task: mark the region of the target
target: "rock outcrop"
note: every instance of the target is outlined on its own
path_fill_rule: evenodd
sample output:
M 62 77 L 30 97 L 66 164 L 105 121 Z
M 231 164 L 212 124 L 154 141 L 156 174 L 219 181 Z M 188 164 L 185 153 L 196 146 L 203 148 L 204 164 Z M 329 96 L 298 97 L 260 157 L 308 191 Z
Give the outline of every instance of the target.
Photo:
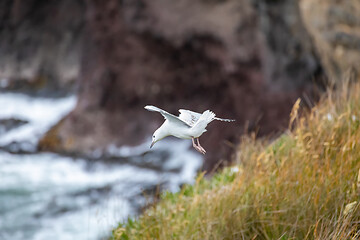
M 312 37 L 323 67 L 326 73 L 330 79 L 335 80 L 341 79 L 350 70 L 351 70 L 358 74 L 360 73 L 360 1 L 334 0 L 302 0 L 300 2 L 302 18 L 308 31 Z
M 220 159 L 229 153 L 246 127 L 251 130 L 259 127 L 259 135 L 282 129 L 286 125 L 289 112 L 294 100 L 307 88 L 318 68 L 317 60 L 313 53 L 310 40 L 301 23 L 297 4 L 287 1 L 273 2 L 253 1 L 201 1 L 183 0 L 174 2 L 162 0 L 144 1 L 123 1 L 111 0 L 106 2 L 89 0 L 87 6 L 84 49 L 82 59 L 80 81 L 79 103 L 74 111 L 41 141 L 40 148 L 60 151 L 79 151 L 89 152 L 96 148 L 106 148 L 109 144 L 124 145 L 135 145 L 148 138 L 161 122 L 163 117 L 148 113 L 142 108 L 147 104 L 153 104 L 174 113 L 181 107 L 201 112 L 207 109 L 213 109 L 220 117 L 234 118 L 238 122 L 231 124 L 215 123 L 209 126 L 209 131 L 201 140 L 203 145 L 208 151 L 205 169 L 209 169 Z M 58 140 L 51 144 L 54 137 Z
M 0 2 L 0 89 L 5 88 L 9 90 L 16 90 L 42 92 L 42 90 L 51 90 L 52 93 L 60 91 L 69 90 L 74 84 L 79 75 L 80 63 L 80 56 L 83 32 L 85 6 L 83 1 L 64 0 L 60 1 L 52 0 L 31 0 L 27 1 L 15 0 L 5 0 Z
M 147 104 L 153 104 L 174 113 L 181 107 L 201 112 L 209 108 L 222 117 L 237 119 L 237 123 L 225 124 L 220 122 L 211 124 L 208 131 L 201 140 L 203 146 L 208 150 L 205 169 L 209 169 L 231 152 L 241 133 L 247 130 L 257 130 L 260 135 L 283 129 L 287 124 L 288 114 L 295 99 L 311 88 L 312 80 L 320 68 L 309 37 L 300 19 L 299 7 L 296 1 L 229 0 L 225 1 L 207 0 L 180 0 L 176 1 L 158 0 L 134 0 L 41 1 L 27 2 L 28 8 L 35 10 L 25 16 L 38 16 L 35 11 L 44 14 L 42 19 L 60 21 L 55 17 L 66 16 L 66 20 L 56 28 L 65 34 L 53 40 L 52 45 L 42 44 L 52 22 L 33 24 L 37 18 L 25 21 L 18 26 L 29 26 L 24 30 L 4 31 L 16 36 L 27 33 L 38 45 L 30 48 L 40 67 L 28 67 L 36 72 L 48 72 L 60 79 L 69 78 L 60 74 L 68 74 L 79 79 L 79 101 L 74 111 L 54 127 L 40 142 L 39 147 L 44 150 L 88 153 L 98 148 L 104 149 L 109 145 L 136 145 L 150 137 L 162 120 L 161 115 L 151 114 L 142 108 Z M 11 75 L 11 67 L 28 62 L 29 57 L 3 68 Z M 51 60 L 33 49 L 38 49 L 59 57 Z M 1 49 L 12 44 L 1 42 Z M 0 56 L 0 66 L 7 66 Z M 52 15 L 55 7 L 59 15 Z M 74 12 L 80 11 L 73 20 Z M 35 74 L 23 75 L 30 78 Z M 72 3 L 80 8 L 72 8 Z M 80 55 L 80 63 L 75 59 Z M 20 49 L 18 54 L 27 51 Z M 39 29 L 33 26 L 45 26 Z M 37 36 L 31 36 L 32 30 Z

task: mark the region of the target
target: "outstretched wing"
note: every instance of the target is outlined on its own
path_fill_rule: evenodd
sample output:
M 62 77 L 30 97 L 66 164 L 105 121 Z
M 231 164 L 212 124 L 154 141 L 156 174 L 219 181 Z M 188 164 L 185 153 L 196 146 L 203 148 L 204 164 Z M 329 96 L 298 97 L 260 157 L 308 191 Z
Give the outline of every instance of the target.
M 178 124 L 183 125 L 187 127 L 192 127 L 189 124 L 178 117 L 174 115 L 169 113 L 166 111 L 154 106 L 148 105 L 144 107 L 144 108 L 149 111 L 159 112 L 164 118 L 170 122 L 172 122 Z
M 180 113 L 179 118 L 185 122 L 190 126 L 192 127 L 199 119 L 202 114 L 188 110 L 180 109 L 179 111 Z

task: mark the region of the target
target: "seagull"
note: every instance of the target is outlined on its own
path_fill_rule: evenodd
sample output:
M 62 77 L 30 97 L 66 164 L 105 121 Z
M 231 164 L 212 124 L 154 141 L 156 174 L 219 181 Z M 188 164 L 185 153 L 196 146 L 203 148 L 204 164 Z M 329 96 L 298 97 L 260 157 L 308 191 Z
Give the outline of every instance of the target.
M 176 116 L 166 111 L 154 106 L 148 105 L 143 107 L 149 111 L 159 112 L 165 119 L 165 122 L 155 131 L 152 137 L 152 142 L 150 148 L 152 148 L 155 143 L 170 135 L 183 139 L 192 139 L 192 143 L 194 148 L 201 153 L 204 154 L 206 153 L 205 149 L 200 145 L 199 138 L 206 130 L 207 125 L 214 120 L 229 122 L 232 122 L 236 120 L 218 118 L 212 111 L 208 110 L 204 111 L 202 114 L 188 110 L 182 109 L 179 110 L 180 114 Z M 195 145 L 195 138 L 197 142 Z

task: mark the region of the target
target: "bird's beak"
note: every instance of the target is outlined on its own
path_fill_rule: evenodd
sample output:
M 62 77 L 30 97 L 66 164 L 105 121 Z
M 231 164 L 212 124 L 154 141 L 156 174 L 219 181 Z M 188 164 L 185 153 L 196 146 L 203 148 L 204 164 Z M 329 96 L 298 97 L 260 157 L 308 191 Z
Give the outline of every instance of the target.
M 155 143 L 155 141 L 152 141 L 151 145 L 150 146 L 151 149 Z

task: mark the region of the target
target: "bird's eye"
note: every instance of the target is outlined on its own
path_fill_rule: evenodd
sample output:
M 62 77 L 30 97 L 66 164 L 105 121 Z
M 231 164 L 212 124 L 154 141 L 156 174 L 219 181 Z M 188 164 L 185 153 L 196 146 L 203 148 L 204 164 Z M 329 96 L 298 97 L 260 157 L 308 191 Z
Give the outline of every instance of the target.
M 152 136 L 152 138 L 155 138 L 155 136 Z

